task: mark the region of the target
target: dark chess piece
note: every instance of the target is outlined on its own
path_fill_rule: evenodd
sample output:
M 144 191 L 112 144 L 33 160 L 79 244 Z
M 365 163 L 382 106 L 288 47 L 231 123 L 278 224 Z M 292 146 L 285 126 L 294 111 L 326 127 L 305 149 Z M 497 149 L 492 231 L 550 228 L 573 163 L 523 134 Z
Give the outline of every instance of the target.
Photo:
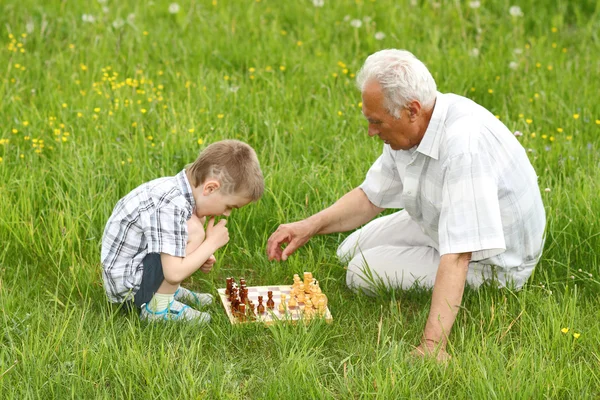
M 230 295 L 232 287 L 233 282 L 233 278 L 229 277 L 230 278 L 226 278 L 226 289 L 225 293 L 226 295 Z
M 267 308 L 268 309 L 270 310 L 274 309 L 274 305 L 273 295 L 272 291 L 268 291 L 267 296 L 268 294 L 267 304 L 266 302 Z
M 246 306 L 244 303 L 240 303 L 238 307 L 238 311 L 237 316 L 239 320 L 239 321 L 244 322 L 246 319 Z
M 265 312 L 265 308 L 263 304 L 263 296 L 258 296 L 258 300 L 259 304 L 258 303 L 257 310 L 258 314 L 262 314 Z

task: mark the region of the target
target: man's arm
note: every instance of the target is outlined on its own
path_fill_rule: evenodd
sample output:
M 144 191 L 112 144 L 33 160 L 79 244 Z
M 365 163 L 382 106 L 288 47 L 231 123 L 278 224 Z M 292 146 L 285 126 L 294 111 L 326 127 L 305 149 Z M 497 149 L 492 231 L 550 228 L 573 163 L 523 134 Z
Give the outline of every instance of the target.
M 445 349 L 449 335 L 461 305 L 468 268 L 471 257 L 471 253 L 465 253 L 461 254 L 447 254 L 442 256 L 440 262 L 434 286 L 429 316 L 424 330 L 422 343 L 417 350 L 423 354 L 439 352 L 445 355 Z
M 289 224 L 280 225 L 276 232 L 272 234 L 268 241 L 267 252 L 270 260 L 286 260 L 295 250 L 303 245 L 314 235 L 348 231 L 356 228 L 371 220 L 384 209 L 373 205 L 361 188 L 354 188 L 331 206 L 304 220 Z M 285 249 L 280 248 L 283 243 L 289 243 Z

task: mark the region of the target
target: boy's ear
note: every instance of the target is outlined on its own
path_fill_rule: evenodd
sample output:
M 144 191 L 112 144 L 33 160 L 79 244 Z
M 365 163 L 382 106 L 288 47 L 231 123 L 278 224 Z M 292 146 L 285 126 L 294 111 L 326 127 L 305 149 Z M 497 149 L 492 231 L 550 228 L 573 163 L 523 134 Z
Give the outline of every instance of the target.
M 203 189 L 203 195 L 205 195 L 206 196 L 218 191 L 220 188 L 220 182 L 216 180 L 212 179 L 208 179 L 210 180 L 205 181 Z

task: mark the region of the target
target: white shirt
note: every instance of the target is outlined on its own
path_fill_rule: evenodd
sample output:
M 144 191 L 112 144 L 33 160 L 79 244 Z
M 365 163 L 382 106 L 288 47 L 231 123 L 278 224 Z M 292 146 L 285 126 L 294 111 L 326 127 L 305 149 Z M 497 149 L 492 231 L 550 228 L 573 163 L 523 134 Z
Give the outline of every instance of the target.
M 472 252 L 472 261 L 508 269 L 535 263 L 541 254 L 544 239 L 545 213 L 535 172 L 524 149 L 508 128 L 483 107 L 462 96 L 438 93 L 434 110 L 428 127 L 420 144 L 407 151 L 393 151 L 389 145 L 384 145 L 383 153 L 369 170 L 361 188 L 373 204 L 382 208 L 404 208 L 411 217 L 436 244 L 440 255 L 456 253 Z

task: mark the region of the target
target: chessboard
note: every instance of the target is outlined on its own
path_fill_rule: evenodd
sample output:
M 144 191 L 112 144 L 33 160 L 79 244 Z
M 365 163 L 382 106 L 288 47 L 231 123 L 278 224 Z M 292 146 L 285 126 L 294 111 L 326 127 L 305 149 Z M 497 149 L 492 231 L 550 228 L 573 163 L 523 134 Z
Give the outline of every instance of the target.
M 297 302 L 297 306 L 285 306 L 284 311 L 280 311 L 281 295 L 285 294 L 288 298 L 292 290 L 292 285 L 273 285 L 271 286 L 252 286 L 247 287 L 248 293 L 248 297 L 254 304 L 258 304 L 258 296 L 262 296 L 266 302 L 268 292 L 272 291 L 275 304 L 273 309 L 267 309 L 262 313 L 256 312 L 254 318 L 245 318 L 242 322 L 233 314 L 231 304 L 227 295 L 225 294 L 226 288 L 217 289 L 219 296 L 231 323 L 233 324 L 259 322 L 268 325 L 278 322 L 288 322 L 307 321 L 310 319 L 319 318 L 323 319 L 330 324 L 333 320 L 330 310 L 327 307 L 323 315 L 313 314 L 310 318 L 306 318 L 304 314 L 304 302 Z

